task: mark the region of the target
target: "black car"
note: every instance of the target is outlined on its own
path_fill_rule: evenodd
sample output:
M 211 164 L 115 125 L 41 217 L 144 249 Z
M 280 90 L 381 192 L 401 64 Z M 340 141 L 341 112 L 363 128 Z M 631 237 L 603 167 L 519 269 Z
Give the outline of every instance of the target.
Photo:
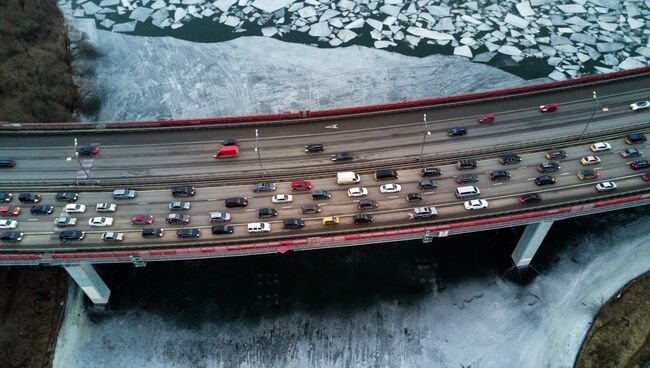
M 30 213 L 32 214 L 47 215 L 52 213 L 54 208 L 50 205 L 35 205 L 30 209 Z
M 258 192 L 275 191 L 276 187 L 275 183 L 267 182 L 262 182 L 260 183 L 256 183 L 253 188 L 253 192 Z
M 460 136 L 468 134 L 466 128 L 462 127 L 453 127 L 455 128 L 450 128 L 448 131 L 448 136 Z
M 234 227 L 230 225 L 213 225 L 211 229 L 212 234 L 219 234 L 217 235 L 226 234 L 232 234 L 234 231 Z
M 38 194 L 30 193 L 23 193 L 19 194 L 18 199 L 21 202 L 29 202 L 36 203 L 40 202 L 41 198 L 42 197 Z
M 476 160 L 470 159 L 464 159 L 466 160 L 462 160 L 458 161 L 456 165 L 458 169 L 462 170 L 467 169 L 473 169 L 477 167 L 478 165 Z
M 645 169 L 650 167 L 650 164 L 648 160 L 640 159 L 636 159 L 631 162 L 630 165 L 634 170 Z
M 190 186 L 174 186 L 171 188 L 172 196 L 175 197 L 190 197 L 195 195 L 195 192 L 194 187 Z
M 331 194 L 328 191 L 324 190 L 313 190 L 311 194 L 313 200 L 322 200 L 331 198 Z
M 142 236 L 145 238 L 157 238 L 162 237 L 164 232 L 163 229 L 157 228 L 146 228 L 142 230 Z
M 441 169 L 436 167 L 429 167 L 421 169 L 421 175 L 424 177 L 433 177 L 440 176 L 441 174 Z
M 196 228 L 186 228 L 184 229 L 178 229 L 177 232 L 177 237 L 180 238 L 196 238 L 200 237 L 200 229 Z
M 370 223 L 374 220 L 373 219 L 372 215 L 368 214 L 355 214 L 353 217 L 353 222 L 356 224 L 361 224 Z
M 627 135 L 625 139 L 626 143 L 631 144 L 642 143 L 646 142 L 647 138 L 646 137 L 643 133 L 634 133 Z
M 548 151 L 545 153 L 547 159 L 552 160 L 563 159 L 567 157 L 567 154 L 565 150 L 557 149 L 552 149 Z
M 543 176 L 539 176 L 535 179 L 535 183 L 540 186 L 545 185 L 553 184 L 556 182 L 556 178 L 554 176 L 544 175 Z
M 479 181 L 479 177 L 477 175 L 473 174 L 463 174 L 456 177 L 455 181 L 459 184 L 469 183 L 473 183 Z
M 557 171 L 561 168 L 559 164 L 555 162 L 548 161 L 540 164 L 537 169 L 540 173 L 552 172 Z
M 240 197 L 231 197 L 233 198 L 229 198 L 225 199 L 225 205 L 227 208 L 240 207 L 245 207 L 248 205 L 248 201 L 246 198 Z
M 541 194 L 537 193 L 527 193 L 519 196 L 519 199 L 520 203 L 524 204 L 528 204 L 541 202 L 542 198 Z
M 277 210 L 273 208 L 259 208 L 258 211 L 257 215 L 259 218 L 263 218 L 276 217 L 278 214 Z
M 376 200 L 368 199 L 360 199 L 358 203 L 358 208 L 361 209 L 370 209 L 377 208 L 379 205 L 377 201 Z
M 435 180 L 431 179 L 422 179 L 419 184 L 419 188 L 422 190 L 431 190 L 436 189 L 438 185 L 437 184 Z
M 408 202 L 417 201 L 419 201 L 423 199 L 422 194 L 420 193 L 414 192 L 412 193 L 408 193 L 406 198 Z
M 77 153 L 80 155 L 87 156 L 92 156 L 96 155 L 99 151 L 99 149 L 100 145 L 98 143 L 94 143 L 83 147 L 81 147 L 77 149 Z
M 315 203 L 311 203 L 313 204 L 302 205 L 301 208 L 301 213 L 306 214 L 316 214 L 321 212 L 321 208 L 319 204 Z
M 392 169 L 383 169 L 381 170 L 377 170 L 374 175 L 376 180 L 380 181 L 381 180 L 395 180 L 399 178 L 399 176 L 396 170 Z
M 10 159 L 0 159 L 0 167 L 14 167 L 15 165 L 15 161 Z
M 9 202 L 12 200 L 13 196 L 13 194 L 12 193 L 0 192 L 0 202 Z
M 85 232 L 81 231 L 73 230 L 67 230 L 58 233 L 58 238 L 63 241 L 74 240 L 81 240 L 85 237 Z
M 291 218 L 287 219 L 283 219 L 282 225 L 283 229 L 300 229 L 304 227 L 305 223 L 303 219 L 299 218 Z
M 348 152 L 340 152 L 331 156 L 331 160 L 334 161 L 345 161 L 352 160 L 353 158 L 352 154 L 351 154 Z
M 172 214 L 167 215 L 166 219 L 167 223 L 172 224 L 186 224 L 190 222 L 190 216 L 186 214 L 170 213 Z
M 522 159 L 520 155 L 516 154 L 507 154 L 505 155 L 504 155 L 499 158 L 499 162 L 504 165 L 508 165 L 518 163 L 522 161 Z
M 492 181 L 505 181 L 510 179 L 511 178 L 511 174 L 506 170 L 499 170 L 495 171 L 492 171 L 489 175 L 489 176 Z
M 0 241 L 11 242 L 17 242 L 23 239 L 23 233 L 15 231 L 8 231 L 0 233 Z
M 77 201 L 78 197 L 78 194 L 74 192 L 60 192 L 56 194 L 55 199 L 58 201 L 73 202 Z
M 236 139 L 235 138 L 231 138 L 229 137 L 224 139 L 223 144 L 225 146 L 238 146 L 238 143 Z
M 324 148 L 322 144 L 309 144 L 305 146 L 305 152 L 318 152 L 323 151 Z

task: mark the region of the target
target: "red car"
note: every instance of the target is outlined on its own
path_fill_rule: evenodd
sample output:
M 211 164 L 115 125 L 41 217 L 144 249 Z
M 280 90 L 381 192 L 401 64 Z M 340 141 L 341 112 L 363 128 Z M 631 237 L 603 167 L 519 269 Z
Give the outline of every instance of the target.
M 483 124 L 487 123 L 491 123 L 495 121 L 495 118 L 493 114 L 490 113 L 483 116 L 479 116 L 477 120 L 478 122 Z
M 129 220 L 132 224 L 141 225 L 149 224 L 153 223 L 154 217 L 151 215 L 145 215 L 140 214 L 132 216 L 131 216 Z
M 18 207 L 0 206 L 0 215 L 15 216 L 20 214 L 22 208 Z
M 650 181 L 650 172 L 646 172 L 641 175 L 642 180 L 647 182 Z
M 554 103 L 549 103 L 551 104 L 547 104 L 539 106 L 539 109 L 541 113 L 555 111 L 558 109 L 558 105 Z
M 311 190 L 312 186 L 310 182 L 308 181 L 295 181 L 291 183 L 291 190 L 294 191 Z

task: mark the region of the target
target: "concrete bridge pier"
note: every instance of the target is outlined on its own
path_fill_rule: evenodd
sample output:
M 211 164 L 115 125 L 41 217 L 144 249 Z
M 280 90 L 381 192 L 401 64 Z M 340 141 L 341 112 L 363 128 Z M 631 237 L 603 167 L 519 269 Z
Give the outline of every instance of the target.
M 544 221 L 527 225 L 525 230 L 511 256 L 512 259 L 517 267 L 527 267 L 531 262 L 535 254 L 553 223 L 553 221 Z
M 110 290 L 97 273 L 92 265 L 87 263 L 80 263 L 82 264 L 75 265 L 63 266 L 69 274 L 94 304 L 107 304 L 110 296 L 111 291 Z

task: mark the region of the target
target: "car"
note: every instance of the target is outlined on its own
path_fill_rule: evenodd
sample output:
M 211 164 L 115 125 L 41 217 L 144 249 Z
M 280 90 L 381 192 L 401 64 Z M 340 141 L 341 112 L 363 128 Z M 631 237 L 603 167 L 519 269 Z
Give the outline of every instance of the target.
M 650 167 L 650 164 L 648 160 L 640 159 L 642 160 L 638 159 L 637 160 L 633 160 L 630 164 L 630 165 L 634 170 L 645 169 Z
M 186 201 L 177 201 L 173 202 L 169 202 L 168 208 L 172 211 L 182 211 L 189 210 L 191 206 L 191 203 Z
M 357 207 L 360 209 L 371 209 L 379 207 L 379 203 L 375 200 L 369 199 L 362 199 L 357 203 Z
M 488 114 L 480 116 L 477 119 L 478 122 L 483 124 L 487 123 L 491 123 L 495 121 L 495 119 L 494 114 L 490 113 L 488 113 Z
M 21 213 L 21 209 L 20 207 L 12 206 L 0 206 L 0 215 L 9 216 L 16 216 L 20 214 Z
M 0 219 L 0 229 L 13 229 L 17 227 L 18 223 L 18 222 L 14 220 L 10 220 Z
M 563 159 L 567 157 L 567 154 L 565 150 L 559 149 L 551 149 L 545 153 L 546 158 L 549 160 L 554 160 Z
M 276 187 L 275 183 L 269 182 L 259 182 L 261 183 L 256 183 L 253 188 L 254 193 L 255 192 L 260 192 L 275 191 Z
M 168 214 L 166 218 L 166 222 L 169 224 L 186 224 L 190 222 L 190 216 L 186 214 L 170 213 L 172 214 Z
M 641 178 L 642 180 L 648 182 L 646 181 L 650 181 L 650 172 L 645 172 L 641 174 Z
M 337 216 L 327 216 L 329 217 L 324 217 L 322 220 L 322 224 L 325 225 L 336 225 L 340 223 L 340 218 Z
M 457 184 L 470 183 L 477 182 L 479 181 L 479 177 L 477 175 L 473 174 L 464 174 L 456 176 L 455 180 Z
M 610 191 L 616 189 L 617 187 L 616 183 L 612 181 L 606 181 L 604 182 L 603 182 L 596 184 L 596 187 L 597 191 L 601 192 Z
M 401 191 L 401 187 L 399 184 L 391 183 L 389 184 L 384 184 L 380 186 L 380 192 L 385 194 L 390 193 L 397 193 Z
M 226 212 L 211 212 L 209 218 L 210 223 L 222 223 L 229 222 L 231 219 L 231 214 Z
M 338 162 L 339 161 L 348 161 L 353 159 L 353 157 L 351 153 L 347 152 L 340 152 L 331 156 L 331 160 L 334 161 Z
M 245 207 L 248 205 L 248 201 L 246 198 L 242 197 L 233 197 L 225 199 L 225 205 L 227 208 L 240 207 Z
M 298 180 L 296 181 L 291 182 L 290 189 L 293 191 L 302 191 L 311 190 L 312 186 L 310 182 L 302 180 Z
M 362 224 L 371 223 L 373 222 L 373 218 L 372 215 L 368 214 L 355 214 L 353 217 L 353 223 L 358 224 Z
M 584 166 L 593 165 L 595 165 L 601 162 L 601 159 L 597 156 L 585 156 L 580 159 L 580 163 Z
M 506 170 L 497 170 L 489 173 L 490 180 L 495 181 L 506 181 L 510 179 L 511 178 L 511 174 Z
M 63 241 L 76 240 L 82 240 L 85 236 L 85 232 L 83 231 L 67 230 L 66 231 L 62 231 L 58 233 L 58 238 Z
M 164 232 L 164 230 L 160 228 L 146 228 L 142 230 L 142 236 L 145 238 L 158 238 L 163 236 Z
M 186 228 L 182 229 L 178 229 L 176 233 L 178 238 L 199 238 L 200 236 L 200 229 L 196 228 Z
M 633 111 L 643 110 L 646 109 L 650 108 L 650 101 L 644 100 L 640 101 L 638 101 L 631 104 L 630 107 Z
M 311 194 L 313 200 L 326 200 L 330 198 L 331 198 L 332 194 L 325 190 L 313 190 Z
M 357 197 L 366 196 L 368 195 L 368 191 L 367 188 L 363 187 L 354 187 L 348 189 L 348 197 Z
M 478 165 L 476 160 L 470 159 L 466 159 L 458 161 L 456 165 L 459 170 L 469 169 L 473 169 L 477 167 Z
M 12 199 L 14 194 L 5 192 L 0 192 L 0 202 L 10 202 Z
M 475 199 L 468 201 L 464 202 L 464 206 L 466 210 L 476 210 L 488 208 L 488 204 L 487 200 L 481 199 Z
M 438 185 L 436 181 L 432 179 L 422 179 L 419 184 L 420 191 L 421 190 L 432 190 L 436 189 Z
M 558 163 L 550 161 L 546 161 L 537 166 L 537 170 L 541 173 L 553 172 L 558 171 L 561 167 Z
M 173 186 L 171 189 L 172 196 L 175 197 L 190 197 L 195 195 L 195 191 L 194 187 L 190 186 Z
M 521 162 L 522 160 L 521 156 L 517 154 L 505 154 L 507 155 L 503 155 L 499 158 L 499 162 L 503 165 L 507 165 L 514 164 Z
M 124 234 L 119 232 L 106 232 L 102 234 L 102 240 L 104 241 L 108 241 L 115 242 L 122 241 L 124 237 Z
M 647 140 L 646 136 L 642 133 L 633 133 L 626 135 L 626 136 L 625 140 L 627 144 L 645 143 Z
M 441 175 L 441 169 L 436 167 L 427 167 L 421 169 L 421 176 L 424 177 L 436 177 Z
M 135 198 L 137 194 L 135 190 L 120 188 L 122 189 L 118 189 L 114 190 L 112 194 L 114 199 L 131 199 Z
M 406 197 L 408 203 L 409 202 L 419 201 L 423 199 L 422 194 L 417 192 L 411 192 L 413 193 L 408 193 Z
M 324 150 L 323 144 L 309 144 L 305 145 L 305 152 L 320 152 Z
M 292 195 L 284 194 L 277 194 L 279 195 L 274 195 L 272 198 L 272 203 L 289 203 L 293 202 L 293 197 Z
M 609 143 L 605 142 L 599 142 L 595 143 L 590 146 L 590 150 L 593 152 L 598 152 L 611 150 L 611 146 Z
M 74 202 L 77 201 L 78 197 L 78 193 L 72 192 L 60 192 L 56 194 L 55 199 L 58 201 L 70 202 Z
M 79 155 L 86 156 L 93 156 L 97 154 L 99 152 L 100 148 L 100 144 L 98 143 L 91 143 L 91 144 L 81 147 L 77 148 L 77 152 Z
M 9 242 L 17 242 L 21 240 L 22 240 L 24 234 L 22 232 L 12 231 L 8 231 L 0 233 L 0 241 Z
M 212 235 L 213 234 L 221 235 L 226 234 L 232 234 L 234 231 L 234 227 L 230 225 L 213 225 L 211 228 Z
M 384 169 L 380 170 L 377 170 L 374 175 L 375 179 L 375 180 L 379 181 L 386 180 L 395 180 L 399 178 L 399 176 L 396 170 L 392 169 Z
M 257 217 L 262 218 L 276 217 L 278 215 L 278 211 L 276 209 L 272 208 L 259 208 L 257 212 Z
M 31 214 L 44 215 L 52 214 L 54 207 L 50 205 L 44 205 L 40 204 L 42 205 L 36 205 L 31 207 L 30 212 Z
M 435 207 L 427 206 L 423 207 L 418 207 L 413 209 L 412 218 L 416 219 L 420 219 L 429 218 L 437 216 L 437 211 Z
M 227 138 L 225 138 L 223 142 L 223 146 L 237 146 L 239 145 L 237 140 L 235 138 L 229 137 Z
M 60 227 L 66 227 L 73 226 L 77 224 L 77 218 L 71 217 L 59 217 L 54 220 L 54 222 L 55 226 Z
M 115 212 L 116 210 L 116 205 L 111 203 L 97 203 L 96 206 L 96 211 L 99 212 Z
M 464 127 L 456 127 L 448 129 L 448 136 L 459 136 L 466 135 L 467 133 L 467 129 Z
M 37 203 L 41 201 L 41 197 L 39 194 L 29 193 L 20 193 L 17 199 L 21 202 L 26 202 Z
M 130 223 L 136 225 L 142 225 L 149 224 L 153 223 L 154 219 L 153 215 L 143 214 L 136 214 L 138 215 L 134 215 L 129 218 Z
M 113 222 L 113 218 L 109 217 L 93 217 L 88 220 L 88 225 L 92 227 L 107 227 L 112 226 Z
M 542 197 L 541 194 L 537 193 L 527 193 L 520 195 L 518 198 L 520 203 L 524 204 L 528 204 L 537 203 L 542 201 Z
M 550 104 L 546 104 L 539 106 L 539 111 L 543 113 L 548 112 L 556 111 L 558 109 L 558 105 L 555 103 L 548 103 Z
M 599 176 L 599 172 L 596 170 L 584 169 L 586 170 L 582 170 L 578 171 L 577 175 L 580 180 L 589 180 L 597 178 Z
M 539 186 L 552 184 L 556 183 L 557 180 L 556 177 L 548 175 L 541 175 L 543 176 L 539 176 L 535 179 L 535 183 Z
M 282 228 L 285 229 L 300 229 L 304 227 L 305 223 L 303 219 L 299 218 L 291 218 L 287 219 L 282 220 Z
M 635 148 L 628 148 L 626 149 L 620 153 L 622 157 L 626 158 L 630 158 L 639 157 L 642 155 L 642 152 Z
M 82 204 L 68 204 L 67 206 L 66 204 L 64 211 L 67 213 L 84 213 L 86 209 L 86 206 Z
M 316 203 L 311 203 L 313 204 L 302 205 L 300 211 L 303 214 L 316 214 L 321 212 L 322 210 L 320 205 Z
M 15 165 L 15 161 L 11 159 L 0 159 L 0 167 L 14 167 Z

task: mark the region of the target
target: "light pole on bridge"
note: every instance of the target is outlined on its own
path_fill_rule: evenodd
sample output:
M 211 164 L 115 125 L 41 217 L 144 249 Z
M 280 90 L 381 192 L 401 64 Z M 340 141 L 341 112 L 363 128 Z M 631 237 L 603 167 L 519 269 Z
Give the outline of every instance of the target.
M 427 116 L 426 114 L 423 114 L 424 126 L 424 131 L 423 138 L 421 146 L 421 150 L 418 159 L 418 161 L 421 161 L 423 154 L 424 147 L 427 135 L 431 135 L 431 133 L 432 132 L 428 131 Z
M 258 129 L 255 129 L 255 130 L 256 143 L 255 150 L 257 153 L 260 169 L 260 174 L 263 179 L 264 177 L 264 175 L 262 163 L 259 146 L 259 140 Z
M 603 112 L 607 112 L 608 108 L 607 107 L 603 107 L 601 106 L 597 96 L 597 92 L 593 91 L 592 93 L 595 104 L 594 109 L 582 132 L 579 139 L 582 140 L 586 132 L 598 109 L 601 107 Z

